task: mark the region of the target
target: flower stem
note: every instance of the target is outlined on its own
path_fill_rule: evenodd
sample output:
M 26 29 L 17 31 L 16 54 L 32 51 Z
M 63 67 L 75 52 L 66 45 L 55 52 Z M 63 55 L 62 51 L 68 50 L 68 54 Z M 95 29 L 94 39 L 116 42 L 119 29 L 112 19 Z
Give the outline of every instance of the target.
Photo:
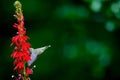
M 24 80 L 27 80 L 26 75 L 26 71 L 25 62 L 24 64 L 24 71 L 23 69 Z

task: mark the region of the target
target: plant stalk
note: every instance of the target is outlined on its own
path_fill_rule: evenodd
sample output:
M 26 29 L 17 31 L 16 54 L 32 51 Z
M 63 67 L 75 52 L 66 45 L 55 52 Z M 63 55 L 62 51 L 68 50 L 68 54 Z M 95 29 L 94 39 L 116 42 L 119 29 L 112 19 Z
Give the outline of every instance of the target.
M 26 75 L 26 71 L 25 62 L 24 64 L 24 71 L 23 69 L 24 80 L 27 80 Z

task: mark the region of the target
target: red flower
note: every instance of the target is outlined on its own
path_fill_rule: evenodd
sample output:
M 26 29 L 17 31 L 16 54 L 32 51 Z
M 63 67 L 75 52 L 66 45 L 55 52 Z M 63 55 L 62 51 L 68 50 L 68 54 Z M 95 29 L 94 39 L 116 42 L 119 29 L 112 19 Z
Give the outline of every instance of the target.
M 10 46 L 12 46 L 14 44 L 18 45 L 20 43 L 18 42 L 20 38 L 20 35 L 17 35 L 12 38 L 12 42 Z
M 33 74 L 33 70 L 31 68 L 27 67 L 26 72 L 27 77 L 29 74 Z
M 26 41 L 30 38 L 26 35 L 26 29 L 24 27 L 24 17 L 22 13 L 21 6 L 20 2 L 18 1 L 16 1 L 15 4 L 16 10 L 16 14 L 14 15 L 16 18 L 17 19 L 17 23 L 14 23 L 13 27 L 17 29 L 19 31 L 17 32 L 18 34 L 12 38 L 12 42 L 10 46 L 13 46 L 11 45 L 15 44 L 15 47 L 11 55 L 12 58 L 14 58 L 14 66 L 15 64 L 14 70 L 16 70 L 20 75 L 21 73 L 22 77 L 26 77 L 26 75 L 24 74 L 26 71 L 27 76 L 32 73 L 32 69 L 28 68 L 25 69 L 26 66 L 27 68 L 26 64 L 30 59 L 31 61 L 30 55 L 30 51 L 29 50 L 30 46 L 31 46 L 29 42 Z
M 26 42 L 21 42 L 21 46 L 22 46 L 21 50 L 24 51 L 28 50 L 30 47 L 30 43 Z
M 14 70 L 19 69 L 23 69 L 24 67 L 24 63 L 22 62 L 18 62 L 18 63 L 14 69 Z

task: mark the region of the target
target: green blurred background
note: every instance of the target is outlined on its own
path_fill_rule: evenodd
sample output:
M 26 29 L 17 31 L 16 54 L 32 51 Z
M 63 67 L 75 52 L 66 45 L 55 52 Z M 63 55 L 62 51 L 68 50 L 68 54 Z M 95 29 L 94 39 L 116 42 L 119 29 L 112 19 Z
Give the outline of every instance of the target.
M 120 56 L 120 20 L 120 0 L 20 0 L 23 5 L 23 11 L 25 19 L 25 26 L 27 30 L 27 34 L 30 38 L 29 42 L 32 44 L 32 47 L 37 48 L 48 45 L 51 45 L 52 47 L 46 50 L 43 54 L 39 56 L 35 63 L 31 66 L 35 65 L 38 66 L 34 69 L 34 73 L 35 74 L 31 75 L 30 74 L 31 80 L 120 80 L 120 62 L 119 64 Z M 13 23 L 17 21 L 16 20 L 13 16 L 15 9 L 13 5 L 13 4 L 15 0 L 0 0 L 0 56 L 0 80 L 13 80 L 10 76 L 16 73 L 13 70 L 13 59 L 9 56 L 12 52 L 13 48 L 9 46 L 11 42 L 11 38 L 15 35 L 17 30 L 12 27 Z

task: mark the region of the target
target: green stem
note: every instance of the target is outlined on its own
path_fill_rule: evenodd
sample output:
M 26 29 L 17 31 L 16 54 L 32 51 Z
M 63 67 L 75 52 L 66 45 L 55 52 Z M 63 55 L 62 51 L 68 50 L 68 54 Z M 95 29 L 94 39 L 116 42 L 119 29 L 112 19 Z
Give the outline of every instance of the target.
M 26 75 L 26 71 L 25 62 L 24 64 L 24 71 L 23 69 L 24 80 L 27 80 Z

